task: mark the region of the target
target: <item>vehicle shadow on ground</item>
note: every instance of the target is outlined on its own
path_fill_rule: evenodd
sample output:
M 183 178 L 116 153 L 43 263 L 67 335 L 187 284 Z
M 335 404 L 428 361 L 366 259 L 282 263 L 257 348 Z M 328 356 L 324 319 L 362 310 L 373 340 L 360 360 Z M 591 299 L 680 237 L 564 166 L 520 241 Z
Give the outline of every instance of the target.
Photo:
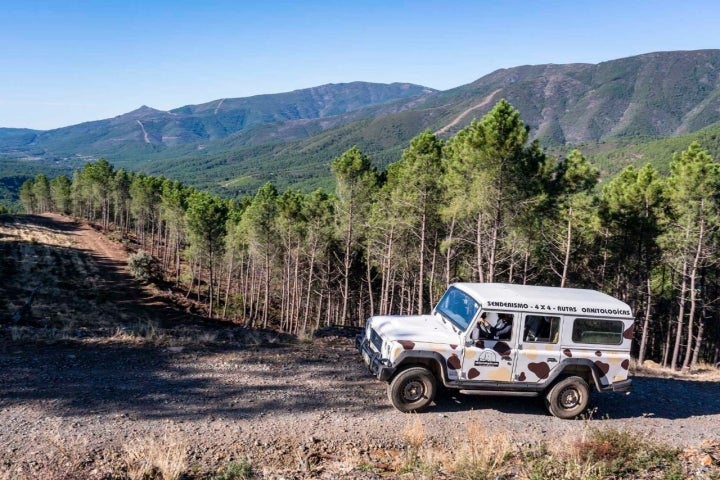
M 435 410 L 439 413 L 445 413 L 469 411 L 474 410 L 481 411 L 486 409 L 499 411 L 504 413 L 515 414 L 522 413 L 544 415 L 548 414 L 541 397 L 517 397 L 505 396 L 464 394 L 450 390 L 445 390 L 440 392 L 435 402 Z
M 654 417 L 668 419 L 681 419 L 695 416 L 720 415 L 720 382 L 684 380 L 654 377 L 633 377 L 633 390 L 630 394 L 592 392 L 588 413 L 595 419 L 616 419 L 646 417 Z M 544 405 L 544 397 L 512 397 L 477 395 L 467 395 L 447 390 L 440 393 L 436 401 L 435 410 L 439 412 L 454 412 L 473 409 L 481 410 L 489 409 L 511 414 L 525 413 L 549 415 Z

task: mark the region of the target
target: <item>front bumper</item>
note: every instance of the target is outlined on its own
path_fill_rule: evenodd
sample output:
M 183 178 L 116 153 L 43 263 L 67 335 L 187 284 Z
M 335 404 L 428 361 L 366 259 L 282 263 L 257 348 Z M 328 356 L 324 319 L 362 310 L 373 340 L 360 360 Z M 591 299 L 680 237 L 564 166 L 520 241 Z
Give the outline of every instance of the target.
M 372 350 L 368 341 L 363 334 L 356 336 L 355 346 L 360 352 L 366 365 L 367 365 L 370 372 L 380 380 L 387 381 L 392 377 L 396 370 L 395 368 L 383 363 L 387 360 L 382 359 L 379 352 Z

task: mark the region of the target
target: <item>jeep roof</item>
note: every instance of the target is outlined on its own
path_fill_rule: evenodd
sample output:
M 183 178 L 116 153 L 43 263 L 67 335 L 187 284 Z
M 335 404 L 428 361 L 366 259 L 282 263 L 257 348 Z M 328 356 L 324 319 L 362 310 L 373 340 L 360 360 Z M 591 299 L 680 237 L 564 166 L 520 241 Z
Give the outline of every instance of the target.
M 629 319 L 633 318 L 631 309 L 626 303 L 598 291 L 584 289 L 564 288 L 494 283 L 457 283 L 453 286 L 468 293 L 480 303 L 483 309 L 488 310 L 504 309 L 548 313 L 578 313 L 586 315 Z

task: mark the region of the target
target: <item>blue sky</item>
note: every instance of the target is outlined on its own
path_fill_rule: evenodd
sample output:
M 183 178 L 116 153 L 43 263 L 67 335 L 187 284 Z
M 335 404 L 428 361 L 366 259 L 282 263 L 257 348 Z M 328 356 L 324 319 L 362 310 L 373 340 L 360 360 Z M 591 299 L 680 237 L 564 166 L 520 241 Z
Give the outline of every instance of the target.
M 594 63 L 654 51 L 720 48 L 720 4 L 716 0 L 654 1 L 530 1 L 342 1 L 214 0 L 74 1 L 0 0 L 0 127 L 52 128 L 119 115 L 145 104 L 162 110 L 224 98 L 283 92 L 325 84 L 355 81 L 415 83 L 443 90 L 465 84 L 498 69 L 528 64 L 585 62 Z

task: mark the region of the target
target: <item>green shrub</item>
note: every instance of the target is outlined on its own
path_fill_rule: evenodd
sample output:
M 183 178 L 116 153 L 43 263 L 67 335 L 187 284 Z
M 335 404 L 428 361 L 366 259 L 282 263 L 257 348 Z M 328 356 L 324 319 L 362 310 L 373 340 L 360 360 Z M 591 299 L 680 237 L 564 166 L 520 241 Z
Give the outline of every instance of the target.
M 244 458 L 239 462 L 231 462 L 224 467 L 212 480 L 248 480 L 254 478 L 254 473 L 246 458 Z
M 138 279 L 145 282 L 150 282 L 157 281 L 162 279 L 162 273 L 159 260 L 147 252 L 141 251 L 130 256 L 128 260 L 128 267 L 133 276 Z
M 613 428 L 593 430 L 589 438 L 578 445 L 578 454 L 582 460 L 590 462 L 597 462 L 602 465 L 608 474 L 621 477 L 630 476 L 638 472 L 659 471 L 666 471 L 677 462 L 678 450 L 670 447 L 658 444 L 639 434 Z

